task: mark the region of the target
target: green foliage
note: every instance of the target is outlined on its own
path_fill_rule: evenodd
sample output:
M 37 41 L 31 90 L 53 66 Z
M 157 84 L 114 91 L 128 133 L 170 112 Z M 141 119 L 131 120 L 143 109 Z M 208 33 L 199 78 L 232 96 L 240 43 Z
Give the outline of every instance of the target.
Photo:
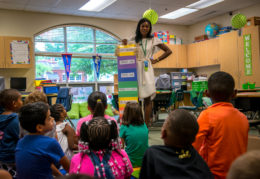
M 49 65 L 47 64 L 40 63 L 36 65 L 36 78 L 40 78 L 44 76 L 44 74 L 48 72 L 52 73 L 52 67 L 51 66 L 47 66 Z

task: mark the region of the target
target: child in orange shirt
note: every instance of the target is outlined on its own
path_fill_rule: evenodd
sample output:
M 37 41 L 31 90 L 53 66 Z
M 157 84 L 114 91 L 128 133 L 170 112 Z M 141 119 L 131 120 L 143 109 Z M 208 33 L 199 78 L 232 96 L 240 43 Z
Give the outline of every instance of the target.
M 201 113 L 198 119 L 199 127 L 199 131 L 196 137 L 196 139 L 193 145 L 204 159 L 207 163 L 211 171 L 214 175 L 216 179 L 225 179 L 231 164 L 237 157 L 246 152 L 247 148 L 248 136 L 249 125 L 246 116 L 237 109 L 230 103 L 231 99 L 236 96 L 236 90 L 234 90 L 235 84 L 233 77 L 229 74 L 225 72 L 220 71 L 211 75 L 208 81 L 208 89 L 207 94 L 212 100 L 213 104 Z

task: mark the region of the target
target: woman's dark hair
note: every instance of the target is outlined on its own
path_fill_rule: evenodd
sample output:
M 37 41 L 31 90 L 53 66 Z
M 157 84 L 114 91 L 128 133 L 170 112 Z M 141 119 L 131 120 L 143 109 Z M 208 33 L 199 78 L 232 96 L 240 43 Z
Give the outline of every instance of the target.
M 195 140 L 196 135 L 199 129 L 199 126 L 195 117 L 186 110 L 182 109 L 176 109 L 170 113 L 168 117 L 169 123 L 169 127 L 170 131 L 174 136 L 175 143 L 181 146 L 185 147 L 191 145 Z
M 107 106 L 107 99 L 105 94 L 101 92 L 95 91 L 97 92 L 93 92 L 89 95 L 88 100 L 88 105 L 93 112 L 93 117 L 102 116 L 102 118 L 105 114 L 105 109 Z
M 19 116 L 19 120 L 22 127 L 23 128 L 28 131 L 28 132 L 33 133 L 37 132 L 36 127 L 39 123 L 40 124 L 44 125 L 47 115 L 47 113 L 49 109 L 49 105 L 43 102 L 36 102 L 34 103 L 30 103 L 25 105 L 20 109 Z
M 103 117 L 96 117 L 91 120 L 83 123 L 80 130 L 80 140 L 84 142 L 88 142 L 89 144 L 89 149 L 92 150 L 96 151 L 104 149 L 108 149 L 110 147 L 110 143 L 112 139 L 117 139 L 118 135 L 117 125 L 116 122 L 112 120 L 108 120 Z
M 61 114 L 64 110 L 65 109 L 63 105 L 61 104 L 56 104 L 52 105 L 50 109 L 51 113 L 51 116 L 54 118 L 55 122 L 59 121 L 61 117 Z
M 6 89 L 0 92 L 0 106 L 6 109 L 12 109 L 13 107 L 13 102 L 18 100 L 18 99 L 21 95 L 18 90 L 14 89 Z
M 137 25 L 136 31 L 135 42 L 138 43 L 140 43 L 138 42 L 142 39 L 142 35 L 140 31 L 141 24 L 145 23 L 146 22 L 149 24 L 150 28 L 149 32 L 147 34 L 146 38 L 152 38 L 153 36 L 151 35 L 152 27 L 151 23 L 148 19 L 144 18 L 140 19 Z
M 127 102 L 124 111 L 122 119 L 122 124 L 125 125 L 129 126 L 130 124 L 133 125 L 143 125 L 144 123 L 144 121 L 142 111 L 140 105 L 136 102 Z

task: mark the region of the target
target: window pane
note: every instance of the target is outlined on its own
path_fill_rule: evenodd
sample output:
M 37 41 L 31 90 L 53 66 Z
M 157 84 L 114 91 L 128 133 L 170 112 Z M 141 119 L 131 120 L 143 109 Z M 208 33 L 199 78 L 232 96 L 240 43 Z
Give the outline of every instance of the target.
M 116 46 L 114 45 L 107 45 L 101 44 L 103 45 L 96 45 L 96 52 L 99 53 L 110 53 L 114 54 Z
M 49 41 L 60 42 L 64 42 L 64 31 L 62 27 L 60 28 L 58 28 L 50 30 L 39 35 L 35 37 L 35 41 L 44 41 L 51 42 Z
M 93 44 L 89 44 L 73 43 L 68 43 L 68 52 L 73 53 L 94 53 L 94 46 Z
M 102 43 L 117 44 L 118 42 L 118 40 L 110 35 L 106 33 L 99 30 L 96 30 L 96 43 Z
M 100 74 L 99 81 L 113 81 L 114 74 L 117 74 L 118 73 L 117 66 L 117 60 L 106 59 L 102 59 L 101 61 Z
M 71 87 L 70 93 L 71 92 L 73 96 L 73 103 L 80 103 L 87 102 L 88 97 L 93 91 L 93 87 L 89 86 L 91 87 Z
M 93 61 L 92 59 L 82 58 L 72 58 L 71 67 L 71 75 L 76 75 L 80 74 L 82 78 L 81 77 L 81 81 L 76 81 L 79 82 L 90 82 L 94 81 L 94 76 Z
M 53 43 L 39 42 L 35 42 L 35 51 L 38 52 L 65 52 L 64 49 L 64 43 Z
M 53 80 L 57 82 L 62 82 L 64 71 L 64 67 L 63 62 L 61 57 L 49 57 L 39 56 L 35 56 L 36 64 L 36 78 L 44 78 L 49 80 Z
M 35 56 L 36 64 L 36 78 L 43 78 L 51 80 L 55 80 L 57 82 L 65 82 L 66 80 L 65 72 L 64 67 L 63 61 L 61 57 L 53 57 Z M 73 58 L 71 64 L 70 82 L 90 82 L 94 81 L 93 59 L 79 58 Z M 80 80 L 75 79 L 75 75 L 81 76 L 77 78 Z
M 92 28 L 76 26 L 73 26 L 65 28 L 67 29 L 67 41 L 70 42 L 92 42 L 93 44 L 94 40 L 93 34 L 93 30 Z

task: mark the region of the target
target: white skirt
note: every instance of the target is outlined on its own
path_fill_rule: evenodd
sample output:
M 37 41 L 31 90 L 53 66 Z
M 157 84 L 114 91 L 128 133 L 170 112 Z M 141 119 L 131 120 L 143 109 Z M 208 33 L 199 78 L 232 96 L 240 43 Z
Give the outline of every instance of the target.
M 155 98 L 156 94 L 155 82 L 154 71 L 150 60 L 146 60 L 148 61 L 148 68 L 146 72 L 144 69 L 144 61 L 147 59 L 143 59 L 141 60 L 137 60 L 137 72 L 138 84 L 139 98 L 142 99 L 149 97 L 151 97 L 151 100 Z

